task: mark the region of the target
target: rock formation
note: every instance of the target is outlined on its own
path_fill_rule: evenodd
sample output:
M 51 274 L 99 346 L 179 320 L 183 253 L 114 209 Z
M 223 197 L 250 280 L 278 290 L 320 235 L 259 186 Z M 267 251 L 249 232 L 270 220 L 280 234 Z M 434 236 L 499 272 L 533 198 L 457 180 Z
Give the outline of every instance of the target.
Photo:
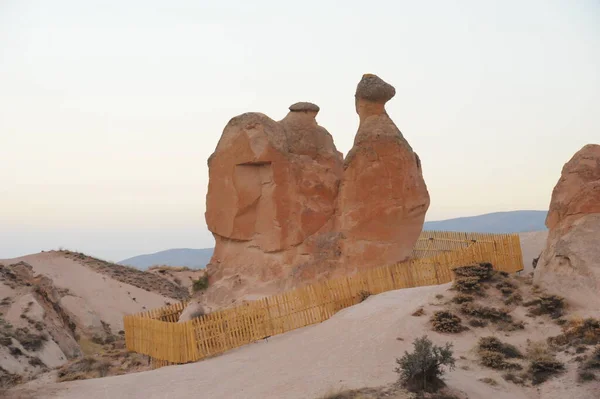
M 600 195 L 600 145 L 586 145 L 571 158 L 563 167 L 561 176 L 553 191 L 546 226 L 550 229 L 546 247 L 540 256 L 535 271 L 534 281 L 567 298 L 570 302 L 589 309 L 600 309 L 600 262 Z
M 430 203 L 429 196 L 423 177 L 419 158 L 405 139 L 400 131 L 385 111 L 385 103 L 395 95 L 395 89 L 375 75 L 364 75 L 357 87 L 355 96 L 356 110 L 361 121 L 353 145 L 344 162 L 344 174 L 339 196 L 339 214 L 338 227 L 343 233 L 346 239 L 343 244 L 344 262 L 348 264 L 358 264 L 366 266 L 377 266 L 404 260 L 411 254 L 413 247 L 421 232 L 425 215 Z
M 215 151 L 209 159 L 209 184 L 207 196 L 206 222 L 216 241 L 215 251 L 209 267 L 212 282 L 224 280 L 229 282 L 223 290 L 223 296 L 241 284 L 243 279 L 248 284 L 275 282 L 289 275 L 290 267 L 311 260 L 301 246 L 308 238 L 323 229 L 329 230 L 334 213 L 339 183 L 342 175 L 342 155 L 336 150 L 331 135 L 316 123 L 315 118 L 319 109 L 315 104 L 298 103 L 291 106 L 289 114 L 279 123 L 260 113 L 247 113 L 234 118 L 227 124 Z
M 254 292 L 268 293 L 326 276 L 348 272 L 361 267 L 379 266 L 400 261 L 408 257 L 419 235 L 429 203 L 429 197 L 421 172 L 420 161 L 385 111 L 385 103 L 395 95 L 395 88 L 373 75 L 365 75 L 357 87 L 356 108 L 360 118 L 360 125 L 353 148 L 344 161 L 334 144 L 332 136 L 315 121 L 320 107 L 303 101 L 290 106 L 288 115 L 278 123 L 262 113 L 247 113 L 233 118 L 226 126 L 215 150 L 209 159 L 209 184 L 206 203 L 206 222 L 216 241 L 214 255 L 208 267 L 211 286 L 206 294 L 213 305 L 241 297 L 251 298 Z

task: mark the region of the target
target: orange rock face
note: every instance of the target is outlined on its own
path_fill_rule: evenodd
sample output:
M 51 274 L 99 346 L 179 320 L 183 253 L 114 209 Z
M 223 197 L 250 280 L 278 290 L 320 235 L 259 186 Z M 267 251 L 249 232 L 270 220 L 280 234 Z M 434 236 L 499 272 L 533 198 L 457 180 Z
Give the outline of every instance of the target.
M 215 252 L 208 268 L 211 284 L 208 294 L 216 303 L 243 297 L 249 298 L 256 292 L 268 293 L 326 276 L 347 272 L 362 267 L 378 266 L 401 261 L 409 255 L 420 233 L 429 203 L 429 197 L 421 172 L 420 161 L 385 111 L 384 104 L 396 94 L 394 88 L 373 75 L 365 75 L 357 87 L 356 101 L 360 124 L 353 148 L 344 161 L 330 134 L 315 122 L 319 107 L 310 103 L 294 103 L 285 119 L 277 122 L 260 113 L 247 113 L 233 118 L 226 126 L 215 151 L 209 159 L 209 184 L 206 203 L 206 222 L 216 241 Z
M 342 156 L 335 148 L 331 135 L 316 123 L 315 117 L 318 109 L 314 104 L 293 105 L 289 114 L 280 122 L 275 122 L 265 115 L 257 113 L 247 113 L 232 119 L 226 127 L 214 153 L 209 160 L 209 186 L 207 196 L 206 220 L 209 229 L 215 235 L 216 245 L 211 265 L 219 276 L 242 274 L 251 276 L 265 282 L 282 278 L 293 263 L 302 257 L 298 247 L 327 224 L 334 214 L 339 182 L 342 175 Z
M 357 87 L 356 96 L 356 109 L 360 119 L 360 123 L 353 147 L 345 159 L 343 182 L 340 190 L 338 208 L 338 228 L 345 235 L 344 250 L 344 262 L 349 265 L 376 266 L 388 264 L 404 260 L 410 255 L 422 229 L 426 212 L 429 206 L 430 199 L 423 177 L 419 159 L 385 110 L 385 103 L 395 95 L 395 89 L 374 75 L 365 75 Z
M 560 178 L 553 191 L 548 215 L 546 221 L 546 226 L 551 230 L 560 225 L 565 227 L 584 215 L 595 213 L 600 213 L 600 145 L 588 144 L 579 151 L 564 165 Z
M 550 230 L 546 246 L 538 261 L 533 280 L 550 291 L 562 295 L 571 303 L 584 308 L 596 310 L 600 309 L 600 298 L 597 294 L 600 290 L 600 232 L 600 145 L 586 145 L 571 158 L 563 167 L 561 176 L 553 191 L 546 225 Z

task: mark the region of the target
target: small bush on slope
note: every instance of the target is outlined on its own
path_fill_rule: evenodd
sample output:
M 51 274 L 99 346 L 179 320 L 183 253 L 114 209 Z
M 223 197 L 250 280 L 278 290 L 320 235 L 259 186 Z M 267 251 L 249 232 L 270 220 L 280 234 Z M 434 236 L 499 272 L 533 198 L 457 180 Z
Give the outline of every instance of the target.
M 600 320 L 592 318 L 581 320 L 577 320 L 570 322 L 568 326 L 564 327 L 563 333 L 557 336 L 548 338 L 548 342 L 552 345 L 561 346 L 595 345 L 600 344 Z
M 460 322 L 462 321 L 459 317 L 448 311 L 437 311 L 431 318 L 433 329 L 435 331 L 443 333 L 457 333 L 462 331 L 465 329 Z
M 519 350 L 513 345 L 501 342 L 498 338 L 491 336 L 486 337 L 481 337 L 478 344 L 480 350 L 487 350 L 501 353 L 508 358 L 522 358 L 523 356 Z
M 58 381 L 60 382 L 78 380 L 93 378 L 103 377 L 107 375 L 110 368 L 110 363 L 103 361 L 99 361 L 91 357 L 85 357 L 74 362 L 64 366 L 58 371 Z
M 452 298 L 452 302 L 456 303 L 457 304 L 462 304 L 468 302 L 473 302 L 474 298 L 473 296 L 461 293 L 458 294 Z
M 193 291 L 196 292 L 204 290 L 208 288 L 209 284 L 208 276 L 209 275 L 205 274 L 203 276 L 193 282 Z
M 518 349 L 512 345 L 504 343 L 502 343 L 498 338 L 491 336 L 479 338 L 477 350 L 482 365 L 495 369 L 504 370 L 518 370 L 522 368 L 520 364 L 506 361 L 506 358 L 521 358 L 522 355 Z
M 531 343 L 527 352 L 527 356 L 530 362 L 527 373 L 533 384 L 536 385 L 544 382 L 551 377 L 563 371 L 564 369 L 564 365 L 556 359 L 554 355 L 546 345 L 542 343 Z
M 556 295 L 550 295 L 544 294 L 537 299 L 524 303 L 523 302 L 523 306 L 532 308 L 530 310 L 530 314 L 537 316 L 546 314 L 551 316 L 551 318 L 556 319 L 560 318 L 563 314 L 564 309 L 565 305 L 564 298 Z
M 406 352 L 402 358 L 396 359 L 398 366 L 394 371 L 400 375 L 400 382 L 408 389 L 414 391 L 436 391 L 444 385 L 441 377 L 444 372 L 443 366 L 450 370 L 454 369 L 455 365 L 451 343 L 446 343 L 444 347 L 436 346 L 425 335 L 413 342 L 414 351 L 411 353 Z

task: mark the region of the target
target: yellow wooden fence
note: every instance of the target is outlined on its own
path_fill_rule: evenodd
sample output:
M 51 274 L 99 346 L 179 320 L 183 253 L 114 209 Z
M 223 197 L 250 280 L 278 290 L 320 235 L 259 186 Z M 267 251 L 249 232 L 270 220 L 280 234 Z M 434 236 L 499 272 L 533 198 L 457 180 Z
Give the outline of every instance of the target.
M 415 249 L 415 258 L 409 261 L 362 271 L 350 276 L 323 281 L 239 306 L 211 313 L 187 322 L 176 323 L 186 303 L 181 303 L 124 317 L 126 347 L 130 350 L 151 356 L 155 367 L 168 364 L 193 362 L 263 338 L 324 321 L 340 310 L 358 303 L 366 296 L 391 290 L 447 283 L 453 279 L 452 268 L 479 262 L 491 262 L 497 271 L 516 272 L 523 269 L 521 249 L 518 235 L 433 232 L 424 232 Z M 434 256 L 424 257 L 417 255 L 438 253 Z

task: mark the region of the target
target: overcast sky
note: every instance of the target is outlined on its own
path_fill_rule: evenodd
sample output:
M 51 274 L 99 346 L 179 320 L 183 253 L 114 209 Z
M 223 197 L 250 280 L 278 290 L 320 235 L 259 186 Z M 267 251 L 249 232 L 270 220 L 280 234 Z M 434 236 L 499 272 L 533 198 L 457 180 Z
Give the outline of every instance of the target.
M 586 143 L 600 142 L 600 1 L 310 1 L 105 1 L 40 1 L 0 0 L 0 259 L 61 247 L 75 249 L 115 261 L 134 255 L 176 247 L 210 247 L 214 243 L 203 218 L 208 174 L 206 162 L 229 118 L 244 112 L 261 111 L 279 121 L 291 103 L 308 100 L 321 106 L 317 121 L 331 132 L 340 151 L 348 153 L 359 122 L 354 110 L 354 90 L 363 73 L 374 73 L 396 87 L 397 96 L 388 103 L 388 112 L 420 157 L 431 198 L 427 221 L 515 209 L 546 209 L 563 164 Z

